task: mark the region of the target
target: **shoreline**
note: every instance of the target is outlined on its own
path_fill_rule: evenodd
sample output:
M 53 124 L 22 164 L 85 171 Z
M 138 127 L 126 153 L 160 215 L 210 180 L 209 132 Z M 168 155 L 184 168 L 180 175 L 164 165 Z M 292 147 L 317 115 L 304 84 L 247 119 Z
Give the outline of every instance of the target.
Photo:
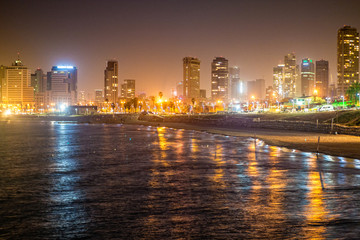
M 320 135 L 319 153 L 325 154 L 333 156 L 347 157 L 356 159 L 360 159 L 360 137 L 351 135 L 336 135 L 324 133 L 274 129 L 258 128 L 225 127 L 202 124 L 202 125 L 189 123 L 169 122 L 158 122 L 142 121 L 130 116 L 120 122 L 116 121 L 114 122 L 105 120 L 91 122 L 83 121 L 83 118 L 60 118 L 54 117 L 14 118 L 10 117 L 9 120 L 42 121 L 55 121 L 59 122 L 72 120 L 71 122 L 94 124 L 123 124 L 136 125 L 155 126 L 189 130 L 202 131 L 209 133 L 240 137 L 248 137 L 262 139 L 266 144 L 281 147 L 285 147 L 291 149 L 296 149 L 305 152 L 317 152 L 318 138 Z M 6 119 L 0 119 L 3 121 Z
M 245 129 L 239 128 L 228 128 L 222 127 L 202 126 L 191 124 L 181 123 L 157 122 L 137 121 L 126 122 L 126 124 L 164 127 L 189 130 L 203 131 L 209 133 L 240 137 L 248 137 L 262 139 L 266 144 L 281 147 L 285 147 L 291 149 L 296 149 L 305 152 L 310 152 L 317 153 L 318 138 L 320 135 L 319 153 L 325 154 L 333 156 L 346 157 L 356 159 L 360 159 L 360 137 L 349 135 L 337 135 L 321 133 L 279 130 L 254 128 Z

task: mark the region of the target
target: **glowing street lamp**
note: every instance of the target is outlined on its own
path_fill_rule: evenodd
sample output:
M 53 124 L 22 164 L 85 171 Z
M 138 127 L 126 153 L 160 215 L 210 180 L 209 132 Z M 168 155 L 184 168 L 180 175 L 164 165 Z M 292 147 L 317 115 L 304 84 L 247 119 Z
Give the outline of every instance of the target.
M 331 104 L 330 103 L 331 98 L 330 97 L 326 97 L 327 103 L 327 104 Z
M 357 95 L 359 98 L 359 107 L 360 105 L 360 93 L 357 93 Z
M 343 110 L 344 108 L 344 96 L 341 96 L 341 97 L 343 101 Z

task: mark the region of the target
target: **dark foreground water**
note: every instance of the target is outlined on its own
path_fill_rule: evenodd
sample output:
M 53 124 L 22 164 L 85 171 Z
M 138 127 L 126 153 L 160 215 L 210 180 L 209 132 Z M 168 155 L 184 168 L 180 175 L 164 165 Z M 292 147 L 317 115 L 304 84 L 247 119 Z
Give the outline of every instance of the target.
M 91 239 L 171 239 L 175 238 L 194 239 L 232 239 L 257 238 L 261 239 L 308 238 L 356 238 L 360 236 L 360 160 L 321 155 L 319 160 L 312 154 L 266 145 L 258 140 L 248 139 L 209 134 L 201 132 L 142 126 L 108 125 L 78 125 L 69 123 L 33 122 L 1 122 L 0 127 L 0 239 L 72 239 L 76 238 Z M 318 168 L 322 170 L 326 189 L 322 191 Z

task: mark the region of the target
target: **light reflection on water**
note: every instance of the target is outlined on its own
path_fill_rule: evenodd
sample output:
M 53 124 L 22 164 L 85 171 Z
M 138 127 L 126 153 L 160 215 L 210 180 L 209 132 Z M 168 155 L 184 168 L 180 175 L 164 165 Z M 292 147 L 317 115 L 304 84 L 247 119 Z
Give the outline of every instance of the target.
M 199 132 L 156 127 L 113 125 L 84 125 L 53 123 L 10 122 L 6 127 L 0 124 L 0 217 L 0 238 L 103 238 L 301 238 L 351 238 L 359 235 L 360 229 L 352 227 L 359 224 L 360 218 L 359 212 L 360 182 L 359 160 L 314 154 L 268 145 L 259 139 L 230 137 Z M 321 188 L 319 171 L 323 171 L 323 178 L 326 189 Z

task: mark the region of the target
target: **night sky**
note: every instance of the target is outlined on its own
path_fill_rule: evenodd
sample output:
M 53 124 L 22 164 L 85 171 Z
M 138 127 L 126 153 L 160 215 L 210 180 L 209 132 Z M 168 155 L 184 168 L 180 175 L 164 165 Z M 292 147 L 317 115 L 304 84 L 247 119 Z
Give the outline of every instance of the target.
M 126 78 L 136 79 L 137 92 L 144 91 L 149 95 L 163 91 L 165 96 L 170 96 L 170 88 L 175 88 L 177 82 L 182 81 L 182 58 L 186 56 L 198 57 L 201 61 L 201 87 L 206 89 L 209 97 L 210 83 L 210 63 L 215 56 L 227 57 L 230 66 L 239 65 L 241 72 L 240 78 L 246 81 L 264 77 L 268 86 L 272 84 L 272 68 L 282 61 L 286 53 L 295 52 L 299 64 L 302 58 L 309 57 L 315 60 L 325 59 L 330 61 L 330 73 L 336 81 L 336 44 L 337 30 L 344 25 L 350 25 L 360 30 L 360 0 L 324 0 L 304 1 L 254 0 L 220 1 L 172 0 L 164 1 L 142 0 L 114 1 L 107 0 L 89 1 L 74 0 L 14 1 L 8 0 L 1 5 L 0 21 L 1 25 L 0 52 L 0 64 L 10 65 L 19 50 L 24 64 L 33 70 L 39 67 L 48 72 L 53 65 L 75 65 L 78 69 L 79 84 L 77 89 L 91 92 L 98 88 L 103 88 L 104 70 L 107 59 L 115 59 L 119 60 L 119 84 Z

